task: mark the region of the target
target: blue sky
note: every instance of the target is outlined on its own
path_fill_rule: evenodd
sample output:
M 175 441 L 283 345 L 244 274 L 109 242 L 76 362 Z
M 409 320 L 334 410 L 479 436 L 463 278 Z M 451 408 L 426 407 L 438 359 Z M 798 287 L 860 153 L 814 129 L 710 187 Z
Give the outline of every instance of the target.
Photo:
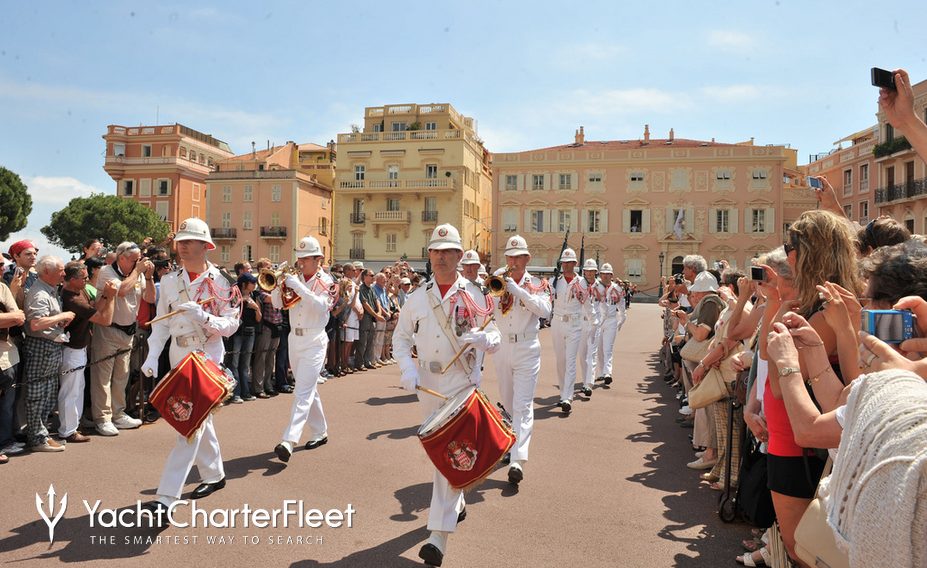
M 875 123 L 877 91 L 869 85 L 869 67 L 906 67 L 915 82 L 927 79 L 927 42 L 923 41 L 924 2 L 868 2 L 801 2 L 789 0 L 753 2 L 512 2 L 471 0 L 464 2 L 341 2 L 17 2 L 4 4 L 0 23 L 0 164 L 22 175 L 37 204 L 24 235 L 43 240 L 37 230 L 72 197 L 116 189 L 102 168 L 106 124 L 181 123 L 229 142 L 235 152 L 289 140 L 324 143 L 362 120 L 364 106 L 413 102 L 448 102 L 478 121 L 480 134 L 491 151 L 511 151 L 569 143 L 577 126 L 584 125 L 588 140 L 639 138 L 647 122 L 654 137 L 665 137 L 672 127 L 677 137 L 792 144 L 803 163 L 809 154 L 830 150 L 835 140 Z

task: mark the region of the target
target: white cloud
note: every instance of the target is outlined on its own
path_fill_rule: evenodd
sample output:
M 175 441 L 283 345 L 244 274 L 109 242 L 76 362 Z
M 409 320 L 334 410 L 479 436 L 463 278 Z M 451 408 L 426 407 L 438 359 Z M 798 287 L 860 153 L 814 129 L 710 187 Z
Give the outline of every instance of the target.
M 708 38 L 708 46 L 724 49 L 741 49 L 753 47 L 756 43 L 753 37 L 747 34 L 741 32 L 729 30 L 716 30 L 709 33 Z
M 66 250 L 57 246 L 51 244 L 45 236 L 40 232 L 40 228 L 48 223 L 50 219 L 46 218 L 44 220 L 35 218 L 41 216 L 34 213 L 29 217 L 26 229 L 11 234 L 8 240 L 0 245 L 1 252 L 8 252 L 10 244 L 25 239 L 31 240 L 36 246 L 39 252 L 39 257 L 46 255 L 53 255 L 58 257 L 65 261 L 71 260 L 73 254 Z
M 82 182 L 74 177 L 58 177 L 36 176 L 31 178 L 27 178 L 23 181 L 27 186 L 34 205 L 46 205 L 61 208 L 67 205 L 71 199 L 78 197 L 88 197 L 94 193 L 106 193 L 106 191 Z

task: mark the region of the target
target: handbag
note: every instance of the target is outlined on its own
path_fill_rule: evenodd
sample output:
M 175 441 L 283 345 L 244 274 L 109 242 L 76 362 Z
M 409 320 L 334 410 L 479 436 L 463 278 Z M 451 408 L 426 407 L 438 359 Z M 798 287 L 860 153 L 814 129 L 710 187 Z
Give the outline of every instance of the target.
M 727 383 L 721 371 L 715 367 L 708 370 L 702 381 L 691 388 L 688 393 L 688 404 L 690 408 L 694 410 L 706 407 L 725 398 L 729 395 Z
M 695 363 L 699 363 L 708 352 L 711 341 L 710 339 L 698 341 L 693 338 L 689 338 L 685 343 L 680 352 L 682 359 Z
M 775 513 L 770 492 L 767 486 L 767 456 L 760 451 L 760 444 L 751 436 L 744 436 L 744 448 L 736 499 L 737 509 L 741 517 L 748 522 L 759 528 L 769 528 L 775 520 Z
M 816 495 L 807 508 L 795 530 L 795 553 L 805 563 L 812 566 L 827 566 L 831 568 L 849 568 L 848 555 L 837 547 L 836 540 L 833 531 L 827 522 L 827 511 L 819 495 Z M 822 479 L 830 473 L 832 463 L 829 459 Z

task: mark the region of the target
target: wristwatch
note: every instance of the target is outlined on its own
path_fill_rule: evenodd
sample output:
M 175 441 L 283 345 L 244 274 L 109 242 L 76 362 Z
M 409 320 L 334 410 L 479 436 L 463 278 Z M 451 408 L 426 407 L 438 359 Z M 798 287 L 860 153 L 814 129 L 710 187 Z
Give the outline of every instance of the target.
M 788 376 L 794 374 L 799 374 L 801 373 L 800 369 L 792 367 L 784 367 L 779 370 L 779 376 L 780 378 Z

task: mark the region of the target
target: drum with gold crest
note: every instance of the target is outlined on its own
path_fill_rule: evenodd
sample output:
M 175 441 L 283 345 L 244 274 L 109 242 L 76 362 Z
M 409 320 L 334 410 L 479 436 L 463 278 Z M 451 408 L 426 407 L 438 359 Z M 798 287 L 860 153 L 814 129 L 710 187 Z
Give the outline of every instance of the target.
M 234 391 L 236 381 L 230 371 L 224 366 L 209 359 L 203 351 L 196 350 L 184 357 L 177 366 L 161 380 L 150 395 L 149 401 L 169 424 L 188 440 L 192 438 L 211 412 L 215 411 Z
M 427 454 L 435 466 L 455 489 L 467 490 L 475 487 L 492 472 L 500 460 L 515 443 L 515 434 L 511 426 L 491 403 L 481 390 L 471 386 L 450 397 L 423 423 L 418 432 L 419 438 Z

